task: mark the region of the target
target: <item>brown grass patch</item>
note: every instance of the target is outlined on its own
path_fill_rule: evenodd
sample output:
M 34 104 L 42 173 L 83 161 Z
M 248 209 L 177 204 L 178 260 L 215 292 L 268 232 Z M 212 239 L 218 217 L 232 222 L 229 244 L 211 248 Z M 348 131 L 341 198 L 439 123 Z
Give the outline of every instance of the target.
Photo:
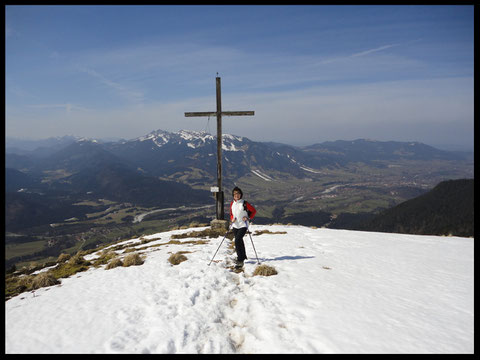
M 253 236 L 258 236 L 264 234 L 287 234 L 287 232 L 285 231 L 272 232 L 268 230 L 256 230 Z
M 31 287 L 32 289 L 36 289 L 44 287 L 52 286 L 60 283 L 51 273 L 47 272 L 42 272 L 34 277 L 32 283 Z
M 68 263 L 72 265 L 90 265 L 90 263 L 84 259 L 81 252 L 77 252 L 75 255 L 68 260 Z
M 144 259 L 137 253 L 131 253 L 126 256 L 125 257 L 123 261 L 123 266 L 125 267 L 132 266 L 141 265 L 144 263 Z
M 278 274 L 278 273 L 275 268 L 267 265 L 258 265 L 254 271 L 253 276 L 258 276 L 256 275 L 265 276 L 270 276 Z
M 106 251 L 102 251 L 101 256 L 93 261 L 93 265 L 94 267 L 98 267 L 102 265 L 106 264 L 117 256 L 117 254 L 113 251 L 110 250 Z
M 191 231 L 186 233 L 180 234 L 175 234 L 171 235 L 172 240 L 173 239 L 194 238 L 200 238 L 204 239 L 209 238 L 216 238 L 220 236 L 222 237 L 225 236 L 226 231 L 222 229 L 216 229 L 208 228 L 201 231 Z M 233 234 L 234 233 L 231 232 L 226 236 L 231 239 L 233 238 Z
M 106 270 L 115 268 L 116 267 L 123 266 L 123 263 L 121 259 L 119 258 L 114 258 L 109 262 L 105 268 Z
M 71 257 L 71 255 L 70 254 L 62 253 L 61 253 L 57 259 L 57 263 L 62 263 L 68 261 Z
M 169 262 L 173 265 L 177 265 L 181 263 L 182 262 L 187 260 L 187 257 L 182 254 L 186 252 L 176 252 L 178 253 L 171 254 L 171 255 L 168 259 Z

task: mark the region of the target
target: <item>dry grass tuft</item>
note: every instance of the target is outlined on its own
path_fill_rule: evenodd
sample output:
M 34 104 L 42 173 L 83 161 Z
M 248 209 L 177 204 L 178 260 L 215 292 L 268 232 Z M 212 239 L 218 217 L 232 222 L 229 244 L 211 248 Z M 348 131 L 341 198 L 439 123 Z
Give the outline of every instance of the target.
M 159 237 L 154 237 L 156 238 L 146 239 L 141 239 L 140 245 L 141 243 L 141 245 L 149 243 L 155 241 L 161 240 L 161 238 Z
M 123 262 L 123 266 L 126 267 L 131 266 L 142 265 L 144 262 L 143 258 L 137 253 L 130 253 L 124 258 Z
M 68 261 L 71 257 L 71 255 L 64 253 L 62 253 L 62 255 L 61 253 L 57 259 L 57 263 L 62 263 Z
M 272 232 L 268 230 L 256 230 L 253 236 L 258 236 L 262 234 L 287 234 L 287 232 L 285 231 Z
M 59 264 L 54 268 L 50 269 L 48 272 L 56 278 L 66 278 L 76 273 L 88 270 L 91 263 L 83 258 L 84 253 L 79 252 L 65 262 Z
M 168 261 L 173 265 L 177 265 L 181 263 L 182 262 L 187 260 L 187 257 L 182 254 L 182 252 L 178 252 L 173 254 L 168 258 Z
M 105 268 L 106 270 L 115 268 L 116 267 L 123 266 L 123 263 L 121 259 L 119 258 L 114 258 L 107 264 Z
M 33 275 L 26 275 L 19 277 L 17 282 L 19 285 L 28 287 L 30 286 L 32 282 L 34 277 L 36 277 Z
M 24 291 L 28 291 L 32 289 L 33 279 L 36 277 L 32 275 L 26 275 L 19 278 L 18 279 L 17 284 L 18 290 L 20 293 Z
M 278 274 L 278 273 L 275 268 L 267 265 L 258 265 L 254 271 L 253 276 L 258 276 L 256 275 L 265 276 L 269 276 Z
M 93 261 L 93 265 L 94 267 L 98 267 L 102 265 L 106 264 L 111 260 L 118 256 L 117 255 L 115 252 L 110 250 L 107 251 L 103 250 L 100 257 L 94 260 Z
M 32 283 L 31 287 L 32 289 L 36 289 L 44 287 L 52 286 L 60 283 L 51 273 L 47 272 L 42 272 L 34 277 Z
M 77 252 L 75 255 L 68 260 L 68 263 L 72 265 L 90 265 L 90 263 L 84 259 L 81 252 Z
M 216 238 L 220 236 L 225 236 L 226 231 L 222 229 L 216 229 L 208 228 L 201 231 L 191 231 L 186 233 L 180 234 L 175 234 L 171 235 L 172 240 L 173 239 L 194 238 L 200 238 L 204 239 L 209 238 Z M 233 232 L 228 232 L 230 233 L 226 236 L 229 238 L 233 238 Z

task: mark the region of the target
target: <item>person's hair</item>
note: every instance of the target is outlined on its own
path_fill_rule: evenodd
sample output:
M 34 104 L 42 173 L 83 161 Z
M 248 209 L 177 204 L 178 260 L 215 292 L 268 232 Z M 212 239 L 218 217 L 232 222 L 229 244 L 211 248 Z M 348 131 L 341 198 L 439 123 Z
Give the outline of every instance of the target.
M 243 193 L 241 189 L 239 187 L 235 187 L 232 191 L 232 196 L 234 195 L 234 191 L 235 193 L 236 191 L 240 193 L 240 198 L 244 197 L 243 196 Z

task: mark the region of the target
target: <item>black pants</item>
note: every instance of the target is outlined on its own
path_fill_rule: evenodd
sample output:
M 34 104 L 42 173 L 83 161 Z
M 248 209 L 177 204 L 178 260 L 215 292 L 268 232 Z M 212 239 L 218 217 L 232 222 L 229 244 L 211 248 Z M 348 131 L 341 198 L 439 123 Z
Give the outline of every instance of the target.
M 238 228 L 233 228 L 233 232 L 235 237 L 235 247 L 237 255 L 238 261 L 243 261 L 247 258 L 244 243 L 243 238 L 246 233 L 247 229 L 246 227 L 242 227 L 244 228 L 236 229 Z

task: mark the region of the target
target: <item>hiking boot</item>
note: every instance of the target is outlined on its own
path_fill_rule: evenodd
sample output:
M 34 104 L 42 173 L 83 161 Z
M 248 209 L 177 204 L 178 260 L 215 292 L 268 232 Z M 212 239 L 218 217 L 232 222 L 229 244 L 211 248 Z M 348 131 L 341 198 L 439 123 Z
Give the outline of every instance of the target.
M 243 260 L 241 261 L 237 259 L 236 261 L 235 259 L 235 267 L 240 268 L 244 266 L 244 262 Z

